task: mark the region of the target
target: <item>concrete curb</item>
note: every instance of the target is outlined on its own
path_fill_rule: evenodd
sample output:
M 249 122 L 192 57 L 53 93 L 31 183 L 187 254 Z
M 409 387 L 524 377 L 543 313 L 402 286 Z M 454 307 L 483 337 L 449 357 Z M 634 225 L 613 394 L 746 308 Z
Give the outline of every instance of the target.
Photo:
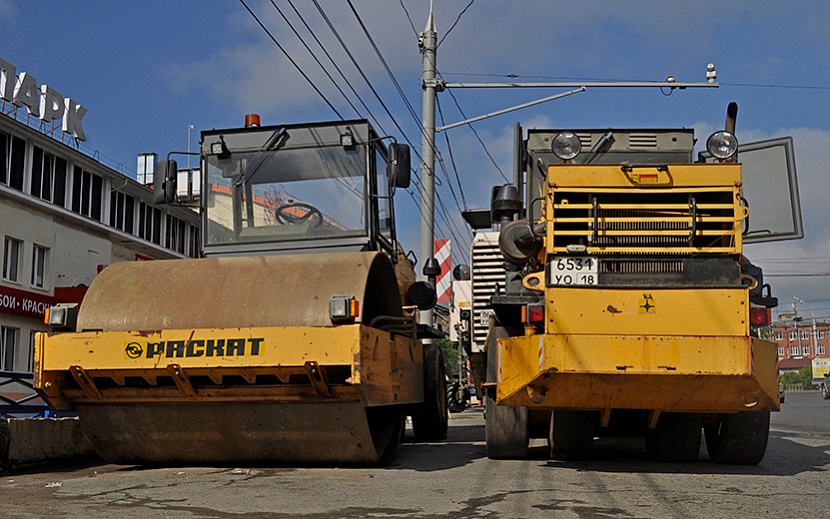
M 78 418 L 13 418 L 9 419 L 0 419 L 0 466 L 29 464 L 94 455 L 94 451 L 82 430 Z

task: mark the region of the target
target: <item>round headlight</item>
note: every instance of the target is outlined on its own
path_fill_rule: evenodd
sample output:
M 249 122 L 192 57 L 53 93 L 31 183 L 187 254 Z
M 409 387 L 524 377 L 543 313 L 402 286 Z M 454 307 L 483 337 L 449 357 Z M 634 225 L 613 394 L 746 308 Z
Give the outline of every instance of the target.
M 709 153 L 716 158 L 721 160 L 730 158 L 736 153 L 738 146 L 738 142 L 736 138 L 732 133 L 725 131 L 718 131 L 708 138 L 706 146 Z
M 581 152 L 581 142 L 576 134 L 568 132 L 558 134 L 553 140 L 552 145 L 552 152 L 559 158 L 563 160 L 570 160 L 576 157 Z

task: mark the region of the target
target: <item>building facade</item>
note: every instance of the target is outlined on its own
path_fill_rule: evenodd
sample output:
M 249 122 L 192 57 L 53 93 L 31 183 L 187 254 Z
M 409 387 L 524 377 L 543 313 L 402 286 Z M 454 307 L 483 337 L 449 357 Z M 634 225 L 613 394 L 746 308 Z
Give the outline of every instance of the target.
M 830 358 L 830 323 L 819 321 L 814 323 L 806 321 L 786 321 L 774 323 L 771 328 L 771 340 L 777 344 L 779 359 L 791 359 L 800 358 L 804 359 L 823 358 Z
M 67 144 L 61 130 L 30 117 L 25 109 L 5 100 L 0 100 L 0 237 L 3 241 L 2 270 L 0 277 L 0 371 L 31 372 L 33 367 L 33 338 L 35 332 L 48 330 L 43 323 L 43 310 L 53 303 L 77 301 L 100 270 L 113 262 L 191 257 L 198 256 L 200 248 L 199 218 L 197 213 L 185 207 L 153 205 L 151 188 L 131 179 Z

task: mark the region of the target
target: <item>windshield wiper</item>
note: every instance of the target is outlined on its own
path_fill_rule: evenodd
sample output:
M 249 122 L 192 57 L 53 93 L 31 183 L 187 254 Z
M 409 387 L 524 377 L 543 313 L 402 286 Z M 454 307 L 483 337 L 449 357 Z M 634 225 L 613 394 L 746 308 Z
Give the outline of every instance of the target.
M 265 143 L 251 160 L 247 168 L 241 174 L 239 179 L 237 180 L 236 185 L 247 184 L 257 173 L 265 163 L 271 157 L 270 153 L 276 151 L 283 146 L 288 139 L 288 134 L 285 128 L 280 128 L 275 130 Z
M 604 148 L 610 147 L 614 140 L 614 135 L 612 131 L 609 131 L 604 134 L 590 152 L 581 162 L 581 164 L 588 164 L 592 162 L 601 152 L 606 150 L 602 149 Z

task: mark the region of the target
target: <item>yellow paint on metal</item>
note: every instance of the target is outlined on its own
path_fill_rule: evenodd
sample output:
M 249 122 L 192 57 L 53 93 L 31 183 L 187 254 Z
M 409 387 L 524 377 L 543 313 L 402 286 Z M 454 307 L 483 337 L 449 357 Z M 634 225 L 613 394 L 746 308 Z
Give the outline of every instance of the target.
M 222 330 L 217 329 L 171 330 L 150 333 L 130 332 L 85 332 L 54 334 L 37 333 L 34 387 L 57 408 L 68 409 L 77 401 L 137 402 L 142 401 L 168 402 L 197 400 L 280 401 L 290 402 L 316 395 L 320 401 L 350 401 L 356 398 L 368 406 L 419 402 L 423 399 L 422 346 L 419 341 L 399 336 L 392 339 L 387 332 L 360 325 L 346 325 L 335 327 L 283 327 Z M 358 391 L 333 390 L 332 395 L 320 395 L 310 380 L 288 384 L 291 376 L 306 378 L 310 365 L 319 371 L 334 366 L 346 367 L 351 375 L 348 386 Z M 237 376 L 249 382 L 232 390 L 215 386 L 205 389 L 190 387 L 192 376 L 208 377 L 220 386 L 224 376 Z M 284 381 L 281 385 L 264 388 L 255 384 L 259 375 L 268 375 Z M 156 385 L 157 378 L 171 376 L 181 391 L 173 391 Z M 124 381 L 131 377 L 148 380 L 149 388 L 137 389 L 126 386 Z M 113 381 L 115 386 L 96 387 L 93 381 L 96 377 Z M 77 381 L 81 391 L 66 387 L 69 377 Z M 220 346 L 225 349 L 220 356 L 216 354 Z
M 776 361 L 775 344 L 746 337 L 700 336 L 539 335 L 515 337 L 499 340 L 499 368 L 501 376 L 497 386 L 497 400 L 499 404 L 551 408 L 573 408 L 597 410 L 618 408 L 713 412 L 752 410 L 777 410 L 777 371 L 769 366 Z M 528 396 L 528 386 L 533 386 L 535 394 L 543 391 L 546 397 L 541 403 L 532 401 Z
M 748 295 L 746 290 L 740 289 L 603 289 L 592 287 L 573 288 L 552 287 L 547 290 L 546 315 L 548 332 L 555 334 L 627 335 L 728 336 L 748 337 L 749 333 L 748 314 Z M 649 300 L 652 307 L 646 313 L 645 302 Z M 653 306 L 659 304 L 659 314 L 655 314 Z
M 63 370 L 78 364 L 86 369 L 140 369 L 155 368 L 173 362 L 185 367 L 210 367 L 302 365 L 310 360 L 323 364 L 351 365 L 360 347 L 361 325 L 346 325 L 334 327 L 294 326 L 263 328 L 206 329 L 167 330 L 149 333 L 120 331 L 43 334 L 42 370 Z
M 559 187 L 584 186 L 626 187 L 633 192 L 632 188 L 642 184 L 635 181 L 634 176 L 652 175 L 649 181 L 654 180 L 653 175 L 657 176 L 656 182 L 651 183 L 654 187 L 641 189 L 651 191 L 661 188 L 674 188 L 690 186 L 697 188 L 730 185 L 741 185 L 741 166 L 737 164 L 708 164 L 670 164 L 666 171 L 658 171 L 656 163 L 653 167 L 638 167 L 631 173 L 625 173 L 620 165 L 549 165 L 547 179 L 549 184 Z

